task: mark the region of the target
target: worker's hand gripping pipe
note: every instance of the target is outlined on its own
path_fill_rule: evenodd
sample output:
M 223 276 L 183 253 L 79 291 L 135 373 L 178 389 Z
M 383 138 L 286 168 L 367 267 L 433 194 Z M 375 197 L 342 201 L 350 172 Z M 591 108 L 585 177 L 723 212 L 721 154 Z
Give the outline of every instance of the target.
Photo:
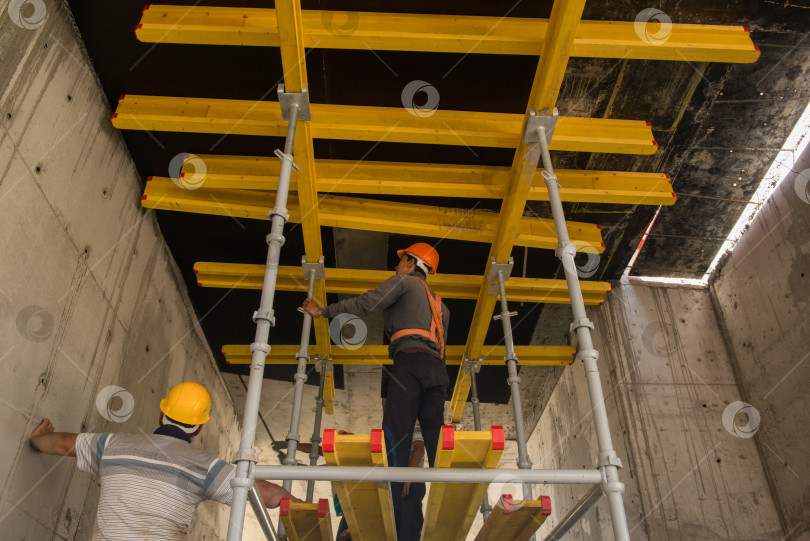
M 300 348 L 296 356 L 298 362 L 295 377 L 295 381 L 290 428 L 287 438 L 287 456 L 284 460 L 284 465 L 297 465 L 296 451 L 300 438 L 299 431 L 304 384 L 307 378 L 306 367 L 309 359 L 308 352 L 312 322 L 312 317 L 308 312 L 304 312 L 304 318 L 301 335 Z M 314 295 L 314 287 L 316 275 L 315 271 L 310 271 L 308 278 L 308 299 Z M 292 480 L 285 480 L 283 484 L 284 488 L 289 491 L 292 485 Z
M 591 332 L 593 325 L 587 317 L 574 259 L 576 248 L 569 238 L 568 234 L 556 176 L 554 172 L 548 147 L 545 128 L 541 126 L 537 131 L 544 169 L 542 173 L 548 190 L 550 204 L 558 239 L 557 256 L 561 259 L 569 292 L 574 320 L 571 327 L 576 337 L 577 357 L 584 365 L 596 430 L 599 450 L 598 467 L 603 475 L 602 491 L 608 498 L 615 540 L 620 541 L 630 540 L 622 497 L 624 486 L 619 480 L 618 469 L 622 466 L 613 448 L 608 419 L 597 365 L 598 353 L 593 347 Z
M 234 458 L 236 465 L 236 472 L 231 484 L 233 488 L 233 497 L 228 528 L 227 541 L 237 541 L 241 540 L 249 489 L 253 486 L 253 474 L 258 458 L 254 450 L 255 438 L 266 357 L 271 350 L 268 343 L 270 329 L 274 324 L 273 305 L 281 248 L 284 242 L 283 231 L 284 226 L 289 217 L 286 207 L 293 161 L 292 153 L 299 108 L 298 104 L 292 104 L 288 110 L 288 125 L 284 153 L 280 153 L 281 165 L 274 209 L 269 214 L 271 218 L 271 230 L 267 238 L 268 247 L 265 273 L 259 309 L 253 315 L 253 320 L 256 324 L 255 340 L 251 345 L 252 359 L 245 403 L 242 432 L 239 449 Z

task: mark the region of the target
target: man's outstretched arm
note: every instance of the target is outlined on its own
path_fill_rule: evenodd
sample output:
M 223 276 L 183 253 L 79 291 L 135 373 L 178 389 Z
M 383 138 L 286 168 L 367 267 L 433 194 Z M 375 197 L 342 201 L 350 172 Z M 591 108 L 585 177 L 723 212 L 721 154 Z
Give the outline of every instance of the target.
M 29 437 L 30 446 L 36 451 L 52 455 L 63 456 L 69 456 L 76 457 L 76 452 L 75 447 L 77 434 L 64 432 L 55 432 L 54 427 L 49 419 L 45 418 L 39 426 L 33 431 Z
M 295 497 L 281 486 L 275 484 L 264 480 L 256 480 L 255 482 L 264 504 L 268 508 L 275 508 L 279 506 L 282 498 L 287 497 L 291 498 L 293 502 L 301 503 L 303 501 Z

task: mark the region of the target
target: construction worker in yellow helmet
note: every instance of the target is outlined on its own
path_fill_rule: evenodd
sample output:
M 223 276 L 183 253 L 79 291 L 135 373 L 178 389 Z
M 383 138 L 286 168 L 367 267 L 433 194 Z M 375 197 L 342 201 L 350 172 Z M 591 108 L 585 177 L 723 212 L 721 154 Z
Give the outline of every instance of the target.
M 388 463 L 393 466 L 408 467 L 416 419 L 420 424 L 430 466 L 433 467 L 441 427 L 444 422 L 444 405 L 449 381 L 445 365 L 445 341 L 449 320 L 449 310 L 427 284 L 427 275 L 435 274 L 439 261 L 439 253 L 427 243 L 416 243 L 397 252 L 399 260 L 395 268 L 396 274 L 365 293 L 321 308 L 313 299 L 307 299 L 301 307 L 315 317 L 333 318 L 345 312 L 362 318 L 382 310 L 386 335 L 390 338 L 389 357 L 395 362 L 391 370 L 383 416 L 383 426 L 388 452 Z M 420 531 L 408 532 L 408 527 L 421 519 L 421 505 L 408 505 L 407 509 L 415 509 L 419 516 L 401 516 L 402 497 L 422 499 L 425 485 L 412 483 L 407 494 L 403 494 L 403 483 L 390 483 L 399 541 L 419 538 Z
M 210 417 L 211 398 L 204 386 L 191 382 L 185 382 L 174 386 L 160 403 L 159 427 L 153 434 L 105 433 L 76 433 L 55 432 L 51 421 L 46 418 L 29 436 L 30 445 L 35 451 L 58 456 L 73 456 L 77 458 L 77 468 L 100 478 L 101 491 L 92 540 L 141 541 L 145 539 L 184 540 L 197 505 L 206 500 L 214 500 L 227 505 L 231 504 L 233 492 L 230 484 L 235 472 L 234 466 L 191 445 L 191 438 L 198 435 Z M 256 484 L 265 505 L 271 508 L 279 506 L 281 499 L 292 495 L 278 485 L 257 479 Z

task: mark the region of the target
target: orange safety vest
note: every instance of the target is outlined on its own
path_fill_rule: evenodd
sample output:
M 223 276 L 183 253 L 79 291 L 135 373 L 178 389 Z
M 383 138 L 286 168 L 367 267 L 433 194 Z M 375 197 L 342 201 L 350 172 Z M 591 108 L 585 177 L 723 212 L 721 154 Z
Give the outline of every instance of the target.
M 418 329 L 402 329 L 394 333 L 391 339 L 392 342 L 404 336 L 411 335 L 418 335 L 427 338 L 431 341 L 437 343 L 439 347 L 439 354 L 440 358 L 444 359 L 444 332 L 442 318 L 441 299 L 440 295 L 432 296 L 426 282 L 417 276 L 413 276 L 423 284 L 425 289 L 432 316 L 430 330 Z

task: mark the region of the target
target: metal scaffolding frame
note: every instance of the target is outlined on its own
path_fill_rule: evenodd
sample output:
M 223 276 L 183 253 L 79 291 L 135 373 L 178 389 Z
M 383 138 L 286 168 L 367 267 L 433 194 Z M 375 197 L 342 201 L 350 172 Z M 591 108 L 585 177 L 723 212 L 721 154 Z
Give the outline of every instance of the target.
M 516 21 L 503 18 L 357 13 L 362 32 L 331 35 L 324 25 L 332 12 L 301 10 L 299 0 L 276 0 L 274 10 L 153 5 L 145 8 L 135 34 L 142 41 L 197 44 L 271 46 L 280 48 L 286 89 L 280 87 L 278 108 L 270 102 L 123 95 L 113 116 L 113 126 L 123 129 L 286 136 L 284 150 L 275 152 L 281 162 L 255 157 L 205 157 L 210 166 L 205 188 L 195 192 L 179 189 L 169 180 L 150 176 L 142 202 L 143 207 L 263 218 L 274 196 L 265 268 L 214 263 L 194 265 L 202 286 L 262 288 L 254 340 L 250 347 L 250 373 L 239 449 L 233 459 L 237 467 L 227 541 L 241 540 L 247 501 L 253 506 L 267 539 L 278 539 L 253 481 L 259 479 L 283 480 L 287 489 L 295 479 L 307 481 L 307 501 L 312 502 L 315 480 L 340 481 L 486 483 L 506 476 L 523 484 L 525 499 L 531 498 L 532 484 L 584 484 L 592 487 L 546 539 L 558 539 L 605 494 L 608 499 L 615 539 L 629 540 L 618 472 L 622 465 L 613 448 L 591 333 L 594 326 L 585 313 L 585 304 L 600 304 L 611 287 L 603 283 L 580 284 L 573 259 L 578 248 L 605 249 L 598 226 L 565 221 L 562 201 L 666 205 L 676 202 L 667 174 L 554 170 L 549 150 L 653 154 L 658 150 L 649 121 L 557 117 L 555 105 L 570 56 L 579 57 L 715 62 L 754 62 L 760 55 L 746 28 L 672 24 L 670 40 L 644 40 L 634 22 L 581 21 L 585 0 L 555 0 L 550 18 Z M 476 372 L 502 351 L 511 392 L 518 449 L 517 469 L 446 469 L 318 467 L 322 412 L 332 413 L 334 390 L 328 323 L 305 314 L 299 349 L 294 354 L 297 371 L 284 466 L 260 466 L 254 448 L 264 366 L 294 352 L 281 345 L 270 356 L 269 333 L 274 323 L 273 302 L 275 290 L 298 290 L 298 273 L 278 265 L 284 226 L 289 220 L 302 225 L 305 249 L 303 271 L 309 297 L 324 305 L 327 291 L 359 292 L 378 279 L 373 273 L 323 268 L 321 225 L 474 240 L 492 244 L 484 277 L 435 276 L 436 291 L 444 297 L 476 299 L 476 308 L 465 346 L 448 346 L 448 364 L 461 364 L 450 407 L 452 421 L 459 422 L 470 392 L 476 432 L 481 430 Z M 438 111 L 428 118 L 389 108 L 312 104 L 320 124 L 311 127 L 304 44 L 313 47 L 466 53 L 541 55 L 522 122 L 517 115 L 461 111 Z M 517 370 L 519 352 L 526 365 L 570 364 L 572 348 L 514 346 L 508 302 L 510 296 L 531 302 L 570 302 L 573 315 L 570 331 L 575 357 L 585 368 L 599 451 L 595 470 L 533 470 L 526 446 Z M 447 125 L 459 121 L 471 127 L 465 144 L 516 149 L 511 168 L 472 168 L 464 166 L 377 162 L 364 164 L 314 159 L 313 137 L 339 139 L 401 142 L 458 145 L 460 137 Z M 421 193 L 430 185 L 435 196 L 504 198 L 499 216 L 470 212 L 460 221 L 454 209 L 323 195 L 317 192 L 364 194 Z M 309 466 L 297 466 L 295 460 L 311 328 L 315 335 L 316 365 L 320 374 Z M 560 280 L 511 279 L 511 252 L 515 245 L 555 249 L 565 272 L 565 287 Z M 498 297 L 505 348 L 483 345 Z M 522 217 L 527 200 L 549 200 L 553 221 Z M 335 351 L 334 363 L 358 363 L 371 347 L 346 354 Z M 289 194 L 295 154 L 302 163 L 294 196 Z M 223 191 L 215 209 L 200 194 L 209 188 Z M 486 520 L 492 509 L 485 494 L 479 507 Z M 248 355 L 237 346 L 229 354 L 245 363 Z M 487 24 L 499 30 L 478 38 L 479 29 Z M 419 214 L 418 228 L 405 217 Z M 234 172 L 243 180 L 233 186 Z M 194 112 L 205 107 L 205 119 Z

